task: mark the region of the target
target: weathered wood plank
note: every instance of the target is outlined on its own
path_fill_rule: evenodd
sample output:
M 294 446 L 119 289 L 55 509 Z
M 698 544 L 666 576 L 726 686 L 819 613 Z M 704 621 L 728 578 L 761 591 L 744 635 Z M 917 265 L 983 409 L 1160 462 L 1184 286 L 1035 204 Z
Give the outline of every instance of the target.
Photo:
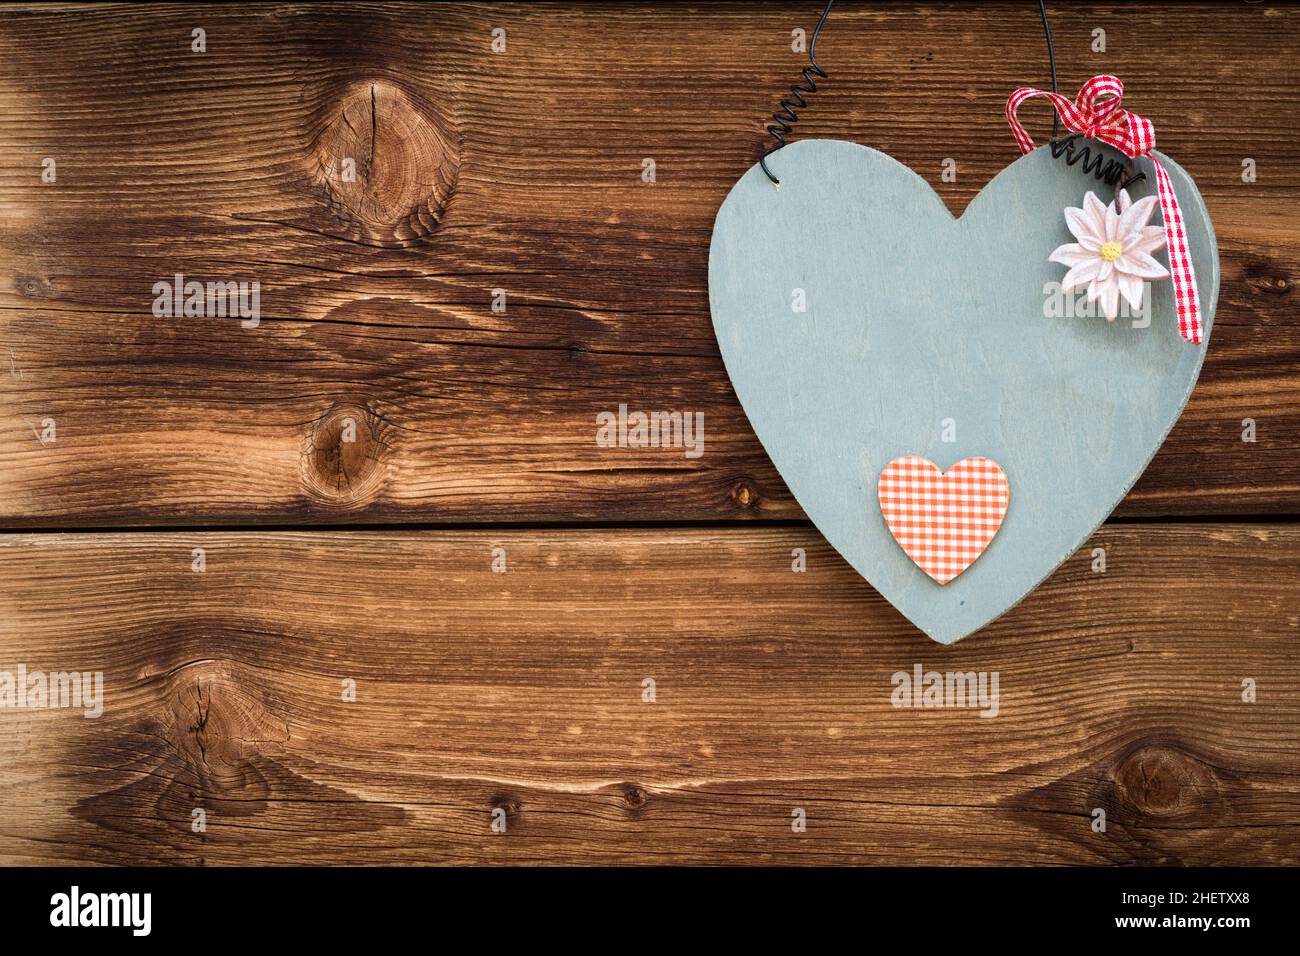
M 816 9 L 659 5 L 369 5 L 5 10 L 0 18 L 0 452 L 0 520 L 5 526 L 348 521 L 638 520 L 800 516 L 734 402 L 707 316 L 706 257 L 711 220 L 728 187 L 764 147 L 761 125 L 801 66 L 788 31 L 810 23 Z M 1216 220 L 1225 277 L 1212 348 L 1192 403 L 1120 514 L 1294 513 L 1300 498 L 1300 332 L 1291 307 L 1300 239 L 1293 223 L 1300 173 L 1290 154 L 1296 118 L 1300 12 L 1270 5 L 1070 5 L 1051 9 L 1064 87 L 1107 69 L 1129 80 L 1132 106 L 1156 121 L 1161 147 L 1193 173 Z M 1032 3 L 837 8 L 819 51 L 831 76 L 800 121 L 799 135 L 850 138 L 887 151 L 923 174 L 956 209 L 1016 155 L 1000 109 L 1010 88 L 1045 79 L 1044 47 Z M 619 406 L 704 413 L 705 455 L 687 460 L 678 449 L 598 449 L 593 418 Z M 179 272 L 199 281 L 258 281 L 262 324 L 246 330 L 229 318 L 154 319 L 152 285 Z M 41 161 L 56 159 L 58 183 L 40 183 Z M 207 30 L 207 53 L 189 52 L 194 27 Z M 1256 160 L 1258 182 L 1241 183 L 1242 157 Z M 491 52 L 492 28 L 507 29 L 507 52 Z M 957 182 L 939 180 L 943 158 L 957 160 Z M 1106 29 L 1108 52 L 1091 53 L 1092 31 Z M 1242 419 L 1255 419 L 1258 441 L 1242 443 Z M 358 159 L 356 183 L 345 182 L 340 161 Z M 656 183 L 642 182 L 642 159 L 656 160 Z M 345 418 L 358 422 L 358 441 L 342 443 Z M 44 419 L 56 420 L 57 442 L 41 442 Z M 492 312 L 493 289 L 506 290 L 507 312 Z
M 0 669 L 103 671 L 105 708 L 96 720 L 68 710 L 0 710 L 0 860 L 6 863 L 564 862 L 1163 863 L 1300 863 L 1300 660 L 1295 583 L 1300 572 L 1300 530 L 1255 525 L 1111 525 L 1002 621 L 954 647 L 938 647 L 912 629 L 808 529 L 772 528 L 685 531 L 160 533 L 38 534 L 0 537 Z M 973 710 L 893 708 L 892 674 L 919 666 L 940 671 L 999 672 L 999 714 L 986 720 Z M 1093 573 L 1091 547 L 1106 548 L 1107 572 Z M 791 549 L 806 548 L 807 572 L 791 571 Z M 491 572 L 492 547 L 505 548 L 507 572 Z M 206 548 L 206 572 L 191 571 L 191 548 Z M 791 831 L 794 809 L 807 811 L 807 833 Z M 1242 702 L 1243 679 L 1256 681 L 1258 702 Z M 1106 833 L 1092 832 L 1093 809 L 1107 811 Z M 341 701 L 341 681 L 356 680 L 356 702 Z M 491 832 L 493 810 L 505 810 L 506 833 Z M 206 811 L 206 833 L 191 831 L 194 809 Z M 645 679 L 655 680 L 655 702 L 642 702 Z

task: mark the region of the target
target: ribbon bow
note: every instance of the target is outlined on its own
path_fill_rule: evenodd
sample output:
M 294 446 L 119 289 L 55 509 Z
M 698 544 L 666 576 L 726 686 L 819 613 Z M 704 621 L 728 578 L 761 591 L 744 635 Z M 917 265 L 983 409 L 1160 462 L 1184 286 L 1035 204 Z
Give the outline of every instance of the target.
M 1148 119 L 1121 108 L 1123 85 L 1116 76 L 1098 75 L 1086 82 L 1073 102 L 1058 93 L 1025 87 L 1015 90 L 1007 101 L 1005 115 L 1022 153 L 1030 153 L 1036 147 L 1015 114 L 1023 100 L 1038 96 L 1048 96 L 1064 125 L 1070 130 L 1112 146 L 1128 157 L 1149 156 L 1156 145 L 1154 126 Z M 1158 160 L 1152 156 L 1176 302 L 1180 336 L 1197 345 L 1203 340 L 1198 292 L 1182 216 L 1170 179 Z

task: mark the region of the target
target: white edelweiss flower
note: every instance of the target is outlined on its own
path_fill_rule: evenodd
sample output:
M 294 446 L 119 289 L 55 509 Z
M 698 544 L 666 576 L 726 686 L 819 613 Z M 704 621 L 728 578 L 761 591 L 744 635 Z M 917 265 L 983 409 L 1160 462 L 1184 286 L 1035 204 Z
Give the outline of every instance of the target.
M 1062 282 L 1062 292 L 1088 284 L 1088 302 L 1101 299 L 1104 314 L 1110 322 L 1116 318 L 1121 293 L 1134 309 L 1140 308 L 1143 280 L 1166 278 L 1170 272 L 1150 255 L 1166 243 L 1164 228 L 1147 224 L 1156 206 L 1156 197 L 1151 195 L 1132 203 L 1126 190 L 1120 190 L 1117 202 L 1106 206 L 1089 190 L 1082 208 L 1068 207 L 1064 212 L 1068 227 L 1079 242 L 1060 245 L 1047 259 L 1070 267 Z

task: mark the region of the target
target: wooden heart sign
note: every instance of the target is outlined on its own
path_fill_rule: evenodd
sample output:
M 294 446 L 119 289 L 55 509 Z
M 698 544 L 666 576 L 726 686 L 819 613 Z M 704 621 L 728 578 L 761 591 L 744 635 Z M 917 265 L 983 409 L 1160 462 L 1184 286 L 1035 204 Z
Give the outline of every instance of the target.
M 1061 211 L 1081 205 L 1087 190 L 1108 188 L 1053 159 L 1045 146 L 1008 165 L 955 219 L 924 179 L 883 153 L 848 142 L 804 139 L 769 158 L 782 181 L 778 190 L 755 165 L 734 186 L 716 216 L 708 266 L 713 323 L 730 379 L 761 442 L 801 506 L 831 544 L 892 604 L 937 642 L 956 642 L 1011 608 L 1087 540 L 1139 477 L 1178 417 L 1197 379 L 1206 348 L 1180 338 L 1171 284 L 1150 282 L 1141 309 L 1108 322 L 1082 292 L 1060 293 L 1064 268 L 1047 257 L 1072 238 Z M 920 456 L 945 469 L 968 457 L 990 458 L 1001 466 L 1015 493 L 999 529 L 979 558 L 941 587 L 896 543 L 878 503 L 877 479 L 890 461 L 906 455 Z M 1174 162 L 1155 152 L 1179 197 L 1208 340 L 1219 284 L 1218 252 L 1210 220 L 1194 182 Z M 1128 188 L 1135 203 L 1155 192 L 1151 158 L 1139 158 L 1146 180 Z

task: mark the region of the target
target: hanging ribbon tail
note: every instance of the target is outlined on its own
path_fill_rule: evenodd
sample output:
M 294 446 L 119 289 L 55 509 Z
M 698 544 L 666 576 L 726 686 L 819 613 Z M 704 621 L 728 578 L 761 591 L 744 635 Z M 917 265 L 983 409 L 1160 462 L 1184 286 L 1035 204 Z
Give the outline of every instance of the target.
M 1201 321 L 1198 289 L 1181 213 L 1170 179 L 1160 163 L 1153 158 L 1161 212 L 1163 219 L 1180 335 L 1190 343 L 1199 344 L 1203 342 L 1203 329 Z
M 1056 93 L 1025 86 L 1015 90 L 1006 102 L 1005 115 L 1021 153 L 1027 154 L 1036 147 L 1017 117 L 1017 110 L 1023 101 L 1040 96 L 1048 97 L 1066 129 L 1112 146 L 1130 158 L 1151 155 L 1155 145 L 1154 125 L 1146 118 L 1121 108 L 1123 85 L 1116 76 L 1100 75 L 1087 80 L 1074 101 Z M 1171 181 L 1159 162 L 1151 156 L 1156 175 L 1159 203 L 1163 219 L 1180 335 L 1190 343 L 1199 344 L 1203 341 L 1199 296 L 1182 216 Z

